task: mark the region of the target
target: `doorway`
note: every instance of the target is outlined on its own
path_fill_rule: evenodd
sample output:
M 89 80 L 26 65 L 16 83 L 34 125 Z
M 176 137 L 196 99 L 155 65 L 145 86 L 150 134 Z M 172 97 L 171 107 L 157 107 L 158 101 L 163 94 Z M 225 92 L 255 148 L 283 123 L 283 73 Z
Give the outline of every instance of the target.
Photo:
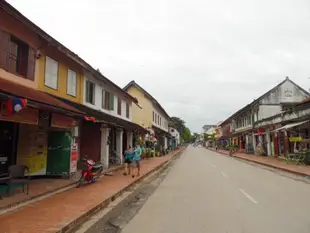
M 0 174 L 3 173 L 8 173 L 8 170 L 9 166 L 15 163 L 15 152 L 16 140 L 17 124 L 12 122 L 0 121 Z

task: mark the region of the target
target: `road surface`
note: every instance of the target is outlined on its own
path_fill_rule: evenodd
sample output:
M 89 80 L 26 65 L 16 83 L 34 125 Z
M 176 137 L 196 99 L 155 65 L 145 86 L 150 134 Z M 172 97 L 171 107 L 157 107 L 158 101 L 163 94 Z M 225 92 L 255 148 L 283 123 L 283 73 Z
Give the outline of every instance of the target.
M 124 228 L 122 233 L 241 233 L 310 233 L 310 184 L 301 180 L 276 172 L 256 166 L 201 148 L 195 148 L 190 146 L 171 170 L 165 179 L 137 214 Z

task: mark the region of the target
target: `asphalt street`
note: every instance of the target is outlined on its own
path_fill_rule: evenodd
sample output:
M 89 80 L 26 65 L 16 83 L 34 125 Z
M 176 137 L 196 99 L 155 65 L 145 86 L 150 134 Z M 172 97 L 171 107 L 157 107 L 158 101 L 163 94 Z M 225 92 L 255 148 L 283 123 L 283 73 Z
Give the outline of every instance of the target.
M 189 146 L 167 176 L 136 215 L 123 229 L 122 233 L 242 233 L 310 233 L 310 184 L 299 179 L 257 166 L 201 148 L 196 148 Z

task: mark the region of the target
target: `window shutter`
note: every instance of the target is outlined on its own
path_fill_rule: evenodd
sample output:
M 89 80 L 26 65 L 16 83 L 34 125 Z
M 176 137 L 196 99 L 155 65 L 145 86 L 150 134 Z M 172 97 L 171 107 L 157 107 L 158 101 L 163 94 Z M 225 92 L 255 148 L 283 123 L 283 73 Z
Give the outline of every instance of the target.
M 122 102 L 120 98 L 118 96 L 118 100 L 117 105 L 118 103 L 117 109 L 118 115 L 121 115 L 121 111 L 122 105 L 121 107 L 122 103 Z
M 52 59 L 48 57 L 46 57 L 45 77 L 45 85 L 52 88 L 57 89 L 58 75 L 58 62 L 57 62 Z
M 129 118 L 129 105 L 130 104 L 126 103 L 126 117 Z
M 110 100 L 109 106 L 109 110 L 113 111 L 114 109 L 114 95 L 111 93 L 110 92 L 109 99 L 110 97 L 109 102 Z
M 69 95 L 76 96 L 76 73 L 70 69 L 68 69 L 67 86 L 67 92 Z
M 10 42 L 10 35 L 7 33 L 1 30 L 0 31 L 0 67 L 5 68 L 3 69 L 8 69 L 8 63 L 9 55 L 8 57 Z
M 102 108 L 105 109 L 105 102 L 106 96 L 105 95 L 106 93 L 104 89 L 102 89 Z
M 35 79 L 35 70 L 36 54 L 36 50 L 33 48 L 29 47 L 28 59 L 27 76 L 28 79 L 33 80 Z
M 110 99 L 109 101 L 110 95 L 111 94 L 107 91 L 105 91 L 105 109 L 108 110 L 110 109 L 109 104 L 110 106 Z
M 72 72 L 73 77 L 71 78 L 73 79 L 72 82 L 72 90 L 73 96 L 76 96 L 77 88 L 77 74 L 74 72 Z

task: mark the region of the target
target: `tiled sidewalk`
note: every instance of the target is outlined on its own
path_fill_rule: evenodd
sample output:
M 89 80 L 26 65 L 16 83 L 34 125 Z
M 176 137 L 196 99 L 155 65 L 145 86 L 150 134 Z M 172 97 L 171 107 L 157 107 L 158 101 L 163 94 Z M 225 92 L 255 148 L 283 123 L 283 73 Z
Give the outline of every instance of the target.
M 306 176 L 310 176 L 310 166 L 297 165 L 293 164 L 288 164 L 284 161 L 281 159 L 273 157 L 261 156 L 253 155 L 242 153 L 236 153 L 232 155 L 241 159 L 242 159 L 253 162 L 259 163 L 259 164 L 275 168 L 289 172 L 299 175 Z M 223 154 L 228 155 L 228 151 L 224 150 L 219 150 L 216 152 Z M 215 149 L 211 149 L 209 150 L 215 151 Z
M 0 216 L 0 233 L 33 233 L 56 232 L 80 217 L 85 213 L 99 205 L 134 182 L 137 179 L 130 176 L 125 176 L 121 173 L 124 171 L 118 171 L 112 176 L 106 176 L 102 178 L 97 182 L 93 184 L 87 185 L 64 192 L 29 205 L 15 211 L 4 214 Z M 171 159 L 176 154 L 183 149 L 179 149 L 166 156 L 144 160 L 141 162 L 141 177 L 160 166 Z

